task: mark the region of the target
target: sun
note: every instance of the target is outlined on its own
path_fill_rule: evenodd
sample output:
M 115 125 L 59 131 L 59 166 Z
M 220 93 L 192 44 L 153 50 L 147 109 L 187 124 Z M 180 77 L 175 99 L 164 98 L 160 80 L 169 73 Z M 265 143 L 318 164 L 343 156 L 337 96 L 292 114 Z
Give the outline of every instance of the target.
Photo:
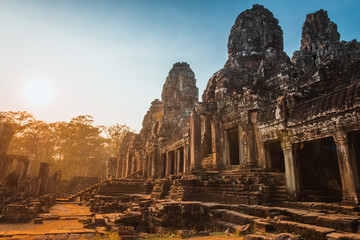
M 41 105 L 49 103 L 52 99 L 54 94 L 53 93 L 53 88 L 52 84 L 48 81 L 44 79 L 32 79 L 25 82 L 24 87 L 24 95 L 27 101 L 28 101 L 33 104 Z

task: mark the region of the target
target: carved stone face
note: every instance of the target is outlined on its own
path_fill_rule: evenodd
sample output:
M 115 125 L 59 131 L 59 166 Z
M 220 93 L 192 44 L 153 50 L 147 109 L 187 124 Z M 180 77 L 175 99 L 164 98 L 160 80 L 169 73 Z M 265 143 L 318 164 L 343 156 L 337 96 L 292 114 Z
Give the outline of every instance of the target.
M 273 14 L 262 6 L 258 5 L 254 5 L 252 9 L 247 10 L 239 15 L 234 25 L 231 30 L 228 43 L 228 50 L 229 56 L 241 52 L 258 52 L 271 47 L 278 49 L 283 49 L 283 33 L 281 28 L 278 24 L 278 20 L 273 17 Z

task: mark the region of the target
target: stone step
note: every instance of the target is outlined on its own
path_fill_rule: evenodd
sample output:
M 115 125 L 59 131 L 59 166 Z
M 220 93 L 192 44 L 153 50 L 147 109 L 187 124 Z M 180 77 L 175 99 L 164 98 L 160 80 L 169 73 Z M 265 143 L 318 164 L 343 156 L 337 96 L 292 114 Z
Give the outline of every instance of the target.
M 244 225 L 250 224 L 253 231 L 261 232 L 278 231 L 283 232 L 294 233 L 299 235 L 308 240 L 320 240 L 325 239 L 328 234 L 336 232 L 335 228 L 329 228 L 310 224 L 300 223 L 295 221 L 275 220 L 252 216 L 247 214 L 241 213 L 235 211 L 224 209 L 214 209 L 210 211 L 217 220 L 215 221 L 218 225 L 223 227 L 232 229 L 234 231 Z
M 214 227 L 212 228 L 217 230 L 215 231 L 224 231 L 228 229 L 230 233 L 234 233 L 238 230 L 241 229 L 242 226 L 231 223 L 217 219 L 215 219 L 211 221 L 211 225 Z
M 239 204 L 237 205 L 216 204 L 212 205 L 206 205 L 210 208 L 210 212 L 216 217 L 222 220 L 242 225 L 254 222 L 254 219 L 260 218 L 261 219 L 284 219 L 305 224 L 310 224 L 316 226 L 330 228 L 351 233 L 357 233 L 360 226 L 360 216 L 333 213 L 333 214 L 324 213 L 319 211 L 281 207 L 277 207 L 258 205 L 253 205 Z
M 339 213 L 358 216 L 360 215 L 360 210 L 359 206 L 345 206 L 338 204 L 334 203 L 316 202 L 294 202 L 284 201 L 284 202 L 280 204 L 280 206 L 293 208 L 302 209 L 312 210 L 331 213 Z
M 360 234 L 344 233 L 338 233 L 334 232 L 334 233 L 327 234 L 326 237 L 327 240 L 360 240 Z
M 214 216 L 215 217 L 222 220 L 223 221 L 231 223 L 238 225 L 242 225 L 251 224 L 256 220 L 254 219 L 260 219 L 257 217 L 245 214 L 230 210 L 224 209 L 215 209 L 210 211 Z
M 239 204 L 239 206 L 234 210 L 241 212 L 251 215 L 265 218 L 269 217 L 273 218 L 277 216 L 286 216 L 293 221 L 307 224 L 311 224 L 324 227 L 330 227 L 341 231 L 350 232 L 356 233 L 360 225 L 360 217 L 351 215 L 341 214 L 329 214 L 315 211 L 311 210 L 291 208 L 281 207 L 259 206 L 252 206 L 243 204 Z
M 275 230 L 276 231 L 292 233 L 299 235 L 304 239 L 309 240 L 320 240 L 327 239 L 327 235 L 335 232 L 335 229 L 323 227 L 307 224 L 290 221 L 279 220 L 277 221 L 273 221 L 272 223 Z

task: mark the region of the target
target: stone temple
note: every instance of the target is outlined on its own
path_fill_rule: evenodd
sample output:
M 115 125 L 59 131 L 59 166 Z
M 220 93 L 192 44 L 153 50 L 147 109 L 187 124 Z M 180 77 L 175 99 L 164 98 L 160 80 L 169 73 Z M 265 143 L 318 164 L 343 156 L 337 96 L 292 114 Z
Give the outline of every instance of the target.
M 324 9 L 308 15 L 303 25 L 300 51 L 295 51 L 291 60 L 283 50 L 283 33 L 278 21 L 268 9 L 256 4 L 252 9 L 245 11 L 238 16 L 230 32 L 228 43 L 228 59 L 223 67 L 211 77 L 199 102 L 195 76 L 188 63 L 175 63 L 170 71 L 163 87 L 161 100 L 154 100 L 143 120 L 143 126 L 139 134 L 129 133 L 122 145 L 116 163 L 117 167 L 110 177 L 116 178 L 173 179 L 169 195 L 176 199 L 212 201 L 216 200 L 235 203 L 265 203 L 274 201 L 293 200 L 339 202 L 348 205 L 359 205 L 360 141 L 359 107 L 360 99 L 360 43 L 354 40 L 350 42 L 341 41 L 336 24 L 331 21 Z M 163 180 L 156 185 L 165 184 Z
M 330 20 L 326 11 L 322 10 L 307 15 L 302 30 L 301 48 L 289 58 L 283 49 L 283 32 L 277 20 L 270 11 L 260 5 L 255 5 L 250 9 L 242 12 L 237 18 L 230 32 L 228 43 L 228 58 L 223 67 L 211 77 L 200 99 L 194 72 L 186 62 L 175 63 L 169 72 L 162 89 L 161 100 L 155 98 L 144 117 L 140 133 L 128 133 L 121 144 L 117 158 L 108 159 L 107 179 L 73 196 L 70 200 L 79 196 L 89 202 L 90 210 L 95 213 L 91 225 L 102 223 L 109 229 L 113 229 L 126 235 L 134 231 L 153 232 L 178 229 L 209 229 L 215 227 L 243 233 L 266 232 L 285 232 L 299 234 L 305 239 L 360 239 L 360 43 L 355 40 L 349 42 L 341 41 L 336 24 Z M 244 239 L 300 239 L 295 236 L 256 236 L 251 238 L 251 234 Z M 121 214 L 113 219 L 113 215 L 105 215 L 114 212 Z

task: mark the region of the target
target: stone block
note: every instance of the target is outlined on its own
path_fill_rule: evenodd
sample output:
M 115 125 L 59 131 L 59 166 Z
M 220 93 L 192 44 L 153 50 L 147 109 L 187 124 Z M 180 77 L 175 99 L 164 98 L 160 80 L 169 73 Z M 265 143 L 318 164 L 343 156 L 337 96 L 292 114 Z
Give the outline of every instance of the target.
M 24 205 L 10 204 L 8 205 L 7 205 L 3 214 L 3 219 L 8 222 L 22 223 L 30 221 L 32 218 L 32 214 L 28 208 Z

